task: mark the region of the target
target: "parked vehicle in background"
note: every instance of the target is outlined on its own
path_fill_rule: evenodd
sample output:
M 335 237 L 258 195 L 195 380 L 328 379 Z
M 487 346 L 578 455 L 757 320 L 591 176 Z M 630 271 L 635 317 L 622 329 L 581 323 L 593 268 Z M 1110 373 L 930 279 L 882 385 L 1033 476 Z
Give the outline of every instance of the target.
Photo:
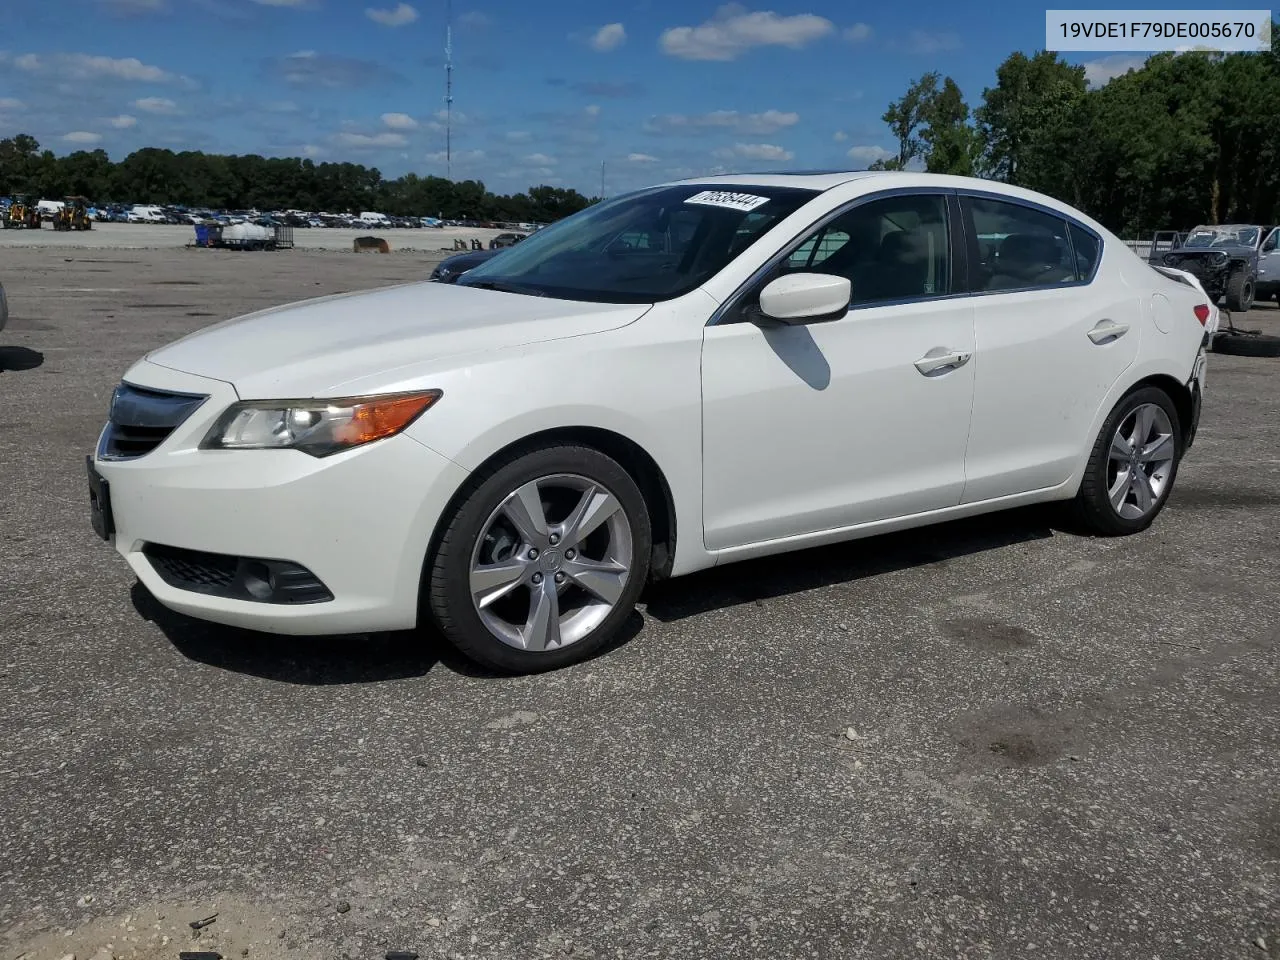
M 45 200 L 43 199 L 38 201 L 36 209 L 42 222 L 56 223 L 65 205 L 64 201 Z
M 1254 301 L 1258 276 L 1259 250 L 1271 229 L 1258 225 L 1227 224 L 1223 225 L 1200 225 L 1191 230 L 1181 245 L 1160 256 L 1162 265 L 1183 269 L 1194 274 L 1215 303 L 1224 298 L 1228 309 L 1235 311 L 1248 311 Z
M 364 227 L 377 228 L 385 228 L 390 226 L 388 218 L 385 214 L 374 212 L 362 212 L 357 219 L 357 225 Z
M 1280 306 L 1280 225 L 1270 231 L 1259 250 L 1259 255 L 1255 296 L 1257 300 L 1265 301 L 1275 299 Z
M 135 205 L 127 212 L 127 220 L 131 223 L 145 223 L 162 224 L 167 222 L 167 217 L 159 206 L 147 205 Z
M 740 560 L 1038 502 L 1069 501 L 1080 523 L 1104 536 L 1145 530 L 1162 510 L 1199 422 L 1210 306 L 1197 289 L 1152 269 L 1095 220 L 1051 198 L 998 182 L 906 172 L 726 176 L 658 185 L 591 206 L 478 265 L 451 284 L 425 282 L 295 304 L 216 325 L 150 353 L 126 371 L 88 467 L 92 522 L 160 602 L 190 616 L 293 635 L 409 629 L 428 616 L 467 656 L 505 671 L 543 671 L 587 657 L 618 636 L 646 582 Z
M 89 213 L 88 200 L 83 197 L 76 196 L 67 198 L 53 222 L 54 229 L 58 231 L 87 231 L 92 229 L 93 220 Z
M 512 232 L 499 234 L 491 239 L 489 246 L 490 249 L 499 249 L 513 246 L 527 238 L 525 234 Z
M 1181 246 L 1187 237 L 1187 233 L 1173 230 L 1162 230 L 1155 233 L 1151 242 L 1147 258 L 1153 264 L 1163 264 L 1163 255 L 1177 249 Z
M 39 229 L 41 225 L 40 214 L 34 205 L 26 198 L 16 198 L 10 204 L 2 222 L 3 229 Z
M 468 271 L 491 259 L 499 253 L 501 249 L 490 249 L 488 250 L 470 251 L 446 258 L 437 265 L 429 276 L 429 280 L 437 282 L 454 283 L 457 279 Z

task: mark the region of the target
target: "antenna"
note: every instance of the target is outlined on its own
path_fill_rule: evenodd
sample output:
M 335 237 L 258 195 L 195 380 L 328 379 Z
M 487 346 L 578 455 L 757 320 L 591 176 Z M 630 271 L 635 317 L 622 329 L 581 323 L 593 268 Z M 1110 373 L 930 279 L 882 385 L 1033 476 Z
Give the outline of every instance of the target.
M 452 0 L 447 0 L 446 9 L 446 32 L 445 55 L 446 88 L 445 92 L 446 114 L 446 176 L 451 182 L 451 114 L 453 98 L 452 93 L 452 74 L 453 70 L 452 53 Z

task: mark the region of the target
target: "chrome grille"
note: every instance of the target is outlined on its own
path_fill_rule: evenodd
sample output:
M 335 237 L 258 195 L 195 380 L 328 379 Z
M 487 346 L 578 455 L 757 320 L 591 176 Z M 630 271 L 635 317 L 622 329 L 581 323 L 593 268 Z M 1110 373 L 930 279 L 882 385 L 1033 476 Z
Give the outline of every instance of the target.
M 108 423 L 99 445 L 98 455 L 101 460 L 124 460 L 135 459 L 153 451 L 158 446 L 207 399 L 207 395 L 182 393 L 144 388 L 122 382 L 113 392 Z

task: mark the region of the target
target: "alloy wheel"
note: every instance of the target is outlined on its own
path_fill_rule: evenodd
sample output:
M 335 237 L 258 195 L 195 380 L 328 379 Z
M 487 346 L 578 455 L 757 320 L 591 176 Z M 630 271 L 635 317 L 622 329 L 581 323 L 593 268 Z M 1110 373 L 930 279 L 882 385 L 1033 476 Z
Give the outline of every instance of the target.
M 1160 406 L 1151 402 L 1138 406 L 1122 419 L 1115 432 L 1110 445 L 1107 480 L 1108 496 L 1113 509 L 1122 519 L 1137 520 L 1144 518 L 1158 506 L 1167 488 L 1174 464 L 1176 443 L 1169 414 Z
M 631 523 L 618 498 L 601 483 L 576 474 L 555 474 L 524 483 L 504 497 L 482 526 L 470 559 L 469 590 L 475 610 L 486 628 L 504 644 L 531 652 L 552 651 L 584 639 L 609 616 L 622 596 L 631 575 L 633 544 Z

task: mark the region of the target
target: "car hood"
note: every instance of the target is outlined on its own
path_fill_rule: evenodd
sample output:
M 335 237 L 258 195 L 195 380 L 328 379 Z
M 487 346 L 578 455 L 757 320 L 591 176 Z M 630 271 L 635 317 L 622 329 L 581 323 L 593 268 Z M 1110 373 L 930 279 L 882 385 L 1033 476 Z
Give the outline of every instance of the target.
M 603 332 L 634 322 L 650 308 L 649 304 L 601 304 L 519 295 L 468 287 L 422 282 L 372 291 L 340 295 L 273 308 L 213 325 L 146 355 L 149 362 L 175 370 L 232 383 L 242 399 L 296 398 L 331 395 L 337 386 L 355 379 L 367 379 L 414 362 L 513 348 L 546 341 Z
M 1212 257 L 1221 253 L 1233 258 L 1248 258 L 1254 255 L 1254 248 L 1246 246 L 1232 245 L 1220 245 L 1208 248 L 1193 248 L 1183 247 L 1167 252 L 1166 256 L 1175 256 Z

